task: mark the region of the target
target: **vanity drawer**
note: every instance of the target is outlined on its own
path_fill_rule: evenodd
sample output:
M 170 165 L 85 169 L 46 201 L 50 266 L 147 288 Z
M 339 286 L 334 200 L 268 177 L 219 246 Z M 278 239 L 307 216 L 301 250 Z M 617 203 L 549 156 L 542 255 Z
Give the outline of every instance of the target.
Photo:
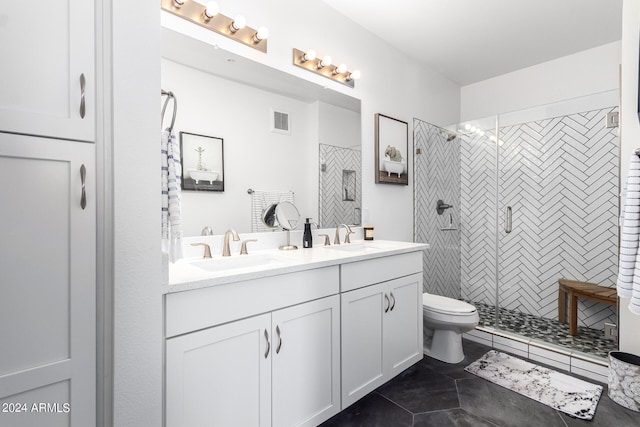
M 339 293 L 339 266 L 334 266 L 237 282 L 189 291 L 165 294 L 165 334 L 167 338 L 248 317 Z
M 350 263 L 341 265 L 340 276 L 340 292 L 346 292 L 355 289 L 413 274 L 422 272 L 422 251 L 417 251 L 404 254 L 394 255 Z

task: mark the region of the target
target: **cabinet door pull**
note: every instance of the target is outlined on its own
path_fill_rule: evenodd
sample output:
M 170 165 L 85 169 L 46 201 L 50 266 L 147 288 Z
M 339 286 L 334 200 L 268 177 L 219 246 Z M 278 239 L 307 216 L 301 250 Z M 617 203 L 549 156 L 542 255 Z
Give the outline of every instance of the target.
M 389 297 L 385 292 L 384 296 L 387 302 L 387 305 L 384 311 L 386 314 L 389 311 L 390 307 L 390 301 Z
M 85 105 L 85 91 L 86 81 L 83 72 L 80 76 L 80 87 L 81 91 L 80 104 L 80 108 L 79 112 L 82 119 L 85 117 L 86 110 Z
M 86 190 L 85 186 L 86 174 L 86 169 L 84 164 L 82 164 L 80 169 L 81 181 L 81 200 L 80 204 L 83 211 L 86 207 Z
M 264 331 L 264 335 L 266 339 L 266 343 L 267 345 L 266 350 L 264 355 L 265 359 L 268 357 L 270 350 L 270 344 L 268 331 L 265 329 Z
M 396 301 L 394 296 L 392 292 L 390 292 L 390 296 L 392 300 L 392 304 L 390 308 L 390 312 L 391 311 L 394 309 Z
M 282 335 L 278 324 L 276 327 L 276 332 L 278 336 L 278 341 L 279 339 L 278 345 L 276 349 L 276 352 L 278 355 L 281 349 L 283 339 L 282 336 Z

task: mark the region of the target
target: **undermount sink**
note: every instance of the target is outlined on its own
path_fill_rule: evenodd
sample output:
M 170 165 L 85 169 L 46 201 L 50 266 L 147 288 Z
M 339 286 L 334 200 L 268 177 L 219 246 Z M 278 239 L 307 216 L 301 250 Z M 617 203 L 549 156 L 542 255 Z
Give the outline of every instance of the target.
M 189 262 L 194 266 L 200 269 L 212 272 L 226 271 L 228 270 L 281 265 L 284 261 L 270 254 L 249 254 L 247 255 L 234 255 L 227 257 L 215 257 L 211 259 L 201 259 Z

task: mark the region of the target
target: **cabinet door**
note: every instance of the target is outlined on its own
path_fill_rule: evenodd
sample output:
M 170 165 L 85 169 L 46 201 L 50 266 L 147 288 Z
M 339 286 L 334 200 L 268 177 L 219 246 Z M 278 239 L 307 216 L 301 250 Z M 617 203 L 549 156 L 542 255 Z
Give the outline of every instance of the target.
M 0 57 L 3 63 L 0 84 L 0 131 L 90 141 L 95 140 L 95 71 L 94 0 L 33 0 L 27 3 L 19 1 L 0 1 Z M 82 91 L 80 75 L 84 75 L 84 98 L 85 116 L 81 118 Z
M 95 424 L 95 348 L 96 344 L 95 261 L 96 237 L 95 148 L 93 144 L 65 141 L 51 142 L 47 139 L 0 133 L 0 173 L 1 193 L 0 226 L 2 230 L 0 241 L 0 379 L 0 406 L 12 410 L 0 412 L 0 425 L 90 426 Z M 82 186 L 81 165 L 86 167 L 85 184 L 86 206 L 81 208 Z M 22 406 L 27 413 L 15 413 L 17 403 Z
M 272 353 L 272 372 L 273 390 L 272 394 L 273 426 L 316 426 L 340 411 L 340 388 L 339 297 L 336 295 L 281 310 L 272 313 L 273 342 Z
M 386 381 L 384 377 L 384 363 L 383 354 L 385 309 L 388 303 L 385 297 L 386 293 L 386 284 L 380 284 L 346 292 L 341 295 L 341 314 L 342 378 L 342 405 L 344 409 Z
M 171 427 L 196 426 L 269 426 L 271 415 L 270 403 L 271 383 L 271 353 L 273 349 L 270 335 L 270 313 L 166 340 L 166 426 Z
M 422 273 L 393 280 L 387 283 L 387 290 L 391 303 L 389 311 L 385 317 L 384 348 L 385 373 L 388 380 L 406 369 L 423 358 L 423 345 L 422 296 Z

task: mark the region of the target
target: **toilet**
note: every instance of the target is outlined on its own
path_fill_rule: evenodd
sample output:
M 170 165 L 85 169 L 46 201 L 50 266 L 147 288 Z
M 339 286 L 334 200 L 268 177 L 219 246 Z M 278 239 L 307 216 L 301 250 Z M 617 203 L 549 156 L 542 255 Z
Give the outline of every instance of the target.
M 464 358 L 462 343 L 462 333 L 472 330 L 478 324 L 479 316 L 475 306 L 463 301 L 432 294 L 423 293 L 424 345 L 424 354 L 441 361 L 449 363 L 460 363 Z

